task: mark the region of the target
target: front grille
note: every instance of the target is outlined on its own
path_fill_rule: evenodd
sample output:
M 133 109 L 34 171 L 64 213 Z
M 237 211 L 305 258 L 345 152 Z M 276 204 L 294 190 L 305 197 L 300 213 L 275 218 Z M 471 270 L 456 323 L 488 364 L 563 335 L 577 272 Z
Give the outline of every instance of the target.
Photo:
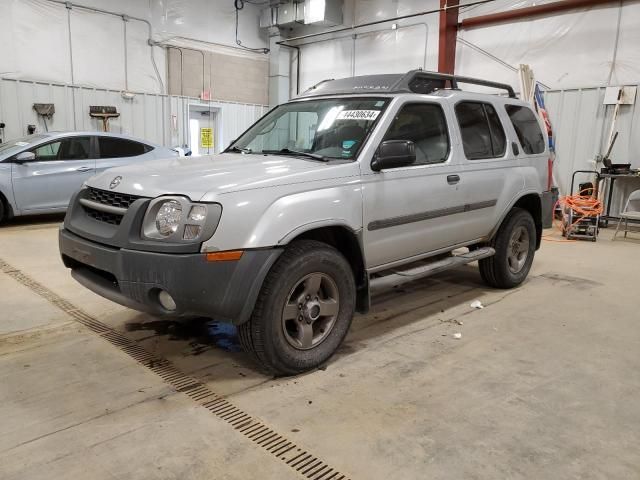
M 90 200 L 107 205 L 123 208 L 128 208 L 133 202 L 142 197 L 122 193 L 106 191 L 90 187 L 87 198 Z
M 111 192 L 89 187 L 86 198 L 92 201 L 110 206 L 128 209 L 133 202 L 142 197 L 116 192 Z M 115 213 L 107 212 L 82 205 L 88 216 L 94 220 L 114 225 L 120 225 L 123 216 Z
M 105 212 L 100 211 L 84 206 L 83 206 L 88 216 L 93 219 L 102 222 L 114 225 L 120 225 L 123 216 L 116 214 Z

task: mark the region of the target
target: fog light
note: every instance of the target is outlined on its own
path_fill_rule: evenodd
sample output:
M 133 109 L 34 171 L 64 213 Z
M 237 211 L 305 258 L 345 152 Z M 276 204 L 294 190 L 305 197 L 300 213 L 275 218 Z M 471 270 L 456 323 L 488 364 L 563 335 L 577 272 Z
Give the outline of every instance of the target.
M 169 311 L 174 311 L 177 307 L 175 302 L 169 293 L 161 289 L 158 295 L 158 299 L 160 303 L 163 308 Z
M 184 231 L 183 238 L 185 240 L 194 240 L 200 235 L 201 227 L 200 225 L 195 225 L 187 224 Z

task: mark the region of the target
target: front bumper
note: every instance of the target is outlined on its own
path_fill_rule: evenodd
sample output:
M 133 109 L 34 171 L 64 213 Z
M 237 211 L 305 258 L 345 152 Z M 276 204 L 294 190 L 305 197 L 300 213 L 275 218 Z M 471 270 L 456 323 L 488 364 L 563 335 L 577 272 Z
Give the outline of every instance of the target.
M 281 253 L 281 249 L 274 248 L 245 251 L 238 261 L 208 262 L 203 253 L 185 254 L 150 252 L 110 247 L 83 238 L 62 227 L 59 232 L 59 246 L 64 264 L 72 270 L 72 276 L 85 287 L 104 297 L 127 307 L 157 315 L 186 316 L 204 316 L 237 324 L 241 324 L 249 318 L 266 274 Z M 169 311 L 163 308 L 158 300 L 158 293 L 162 290 L 168 292 L 176 303 L 176 311 Z

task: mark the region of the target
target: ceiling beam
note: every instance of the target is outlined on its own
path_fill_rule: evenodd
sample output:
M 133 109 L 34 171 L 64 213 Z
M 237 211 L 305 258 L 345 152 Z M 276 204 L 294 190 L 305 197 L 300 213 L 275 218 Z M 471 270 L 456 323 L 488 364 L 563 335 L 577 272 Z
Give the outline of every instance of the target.
M 620 0 L 563 0 L 556 2 L 538 5 L 500 12 L 472 17 L 464 19 L 459 23 L 459 28 L 465 29 L 505 22 L 532 18 L 533 17 L 542 16 L 575 9 L 603 5 L 611 3 L 621 3 Z

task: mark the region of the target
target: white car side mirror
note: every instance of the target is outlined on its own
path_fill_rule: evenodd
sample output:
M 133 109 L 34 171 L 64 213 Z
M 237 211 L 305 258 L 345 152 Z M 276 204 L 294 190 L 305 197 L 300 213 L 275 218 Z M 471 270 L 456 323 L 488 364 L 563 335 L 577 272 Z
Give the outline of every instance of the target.
M 21 164 L 27 162 L 32 161 L 36 159 L 35 153 L 31 152 L 22 152 L 18 154 L 17 154 L 15 158 L 15 163 L 17 163 Z

